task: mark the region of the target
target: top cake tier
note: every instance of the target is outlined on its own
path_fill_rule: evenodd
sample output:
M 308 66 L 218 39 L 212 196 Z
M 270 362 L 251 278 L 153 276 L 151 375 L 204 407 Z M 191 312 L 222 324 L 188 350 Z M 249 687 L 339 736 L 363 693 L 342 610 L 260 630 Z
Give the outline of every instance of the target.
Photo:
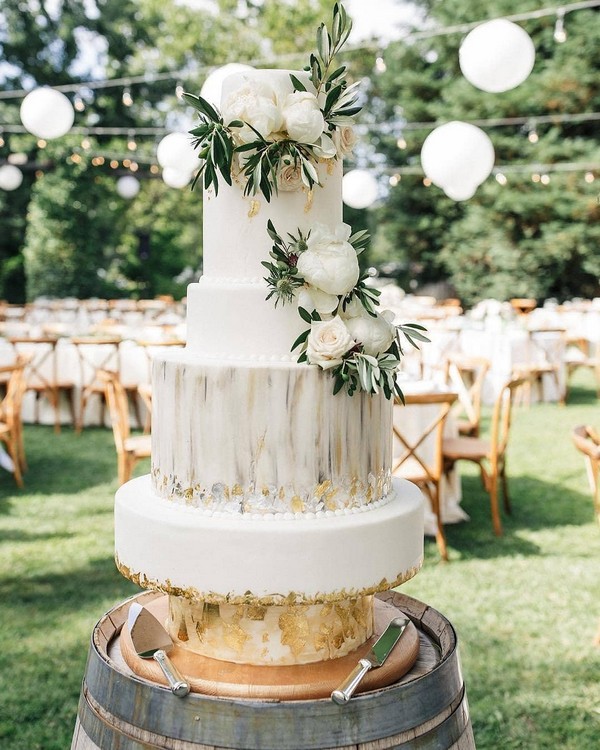
M 204 193 L 203 274 L 207 279 L 259 280 L 266 274 L 261 262 L 269 259 L 271 243 L 266 230 L 269 219 L 283 238 L 288 232 L 296 234 L 300 228 L 305 234 L 316 223 L 333 226 L 342 222 L 342 158 L 321 161 L 316 165 L 321 187 L 317 186 L 312 191 L 296 184 L 280 184 L 278 194 L 272 196 L 270 203 L 259 193 L 253 196 L 244 196 L 244 181 L 242 176 L 233 175 L 233 185 L 228 185 L 220 178 L 218 195 L 211 189 Z M 232 96 L 243 97 L 245 88 L 250 82 L 262 86 L 280 102 L 293 91 L 290 73 L 300 78 L 307 89 L 314 91 L 307 73 L 299 71 L 267 70 L 253 70 L 229 76 L 224 82 L 222 104 L 226 104 Z

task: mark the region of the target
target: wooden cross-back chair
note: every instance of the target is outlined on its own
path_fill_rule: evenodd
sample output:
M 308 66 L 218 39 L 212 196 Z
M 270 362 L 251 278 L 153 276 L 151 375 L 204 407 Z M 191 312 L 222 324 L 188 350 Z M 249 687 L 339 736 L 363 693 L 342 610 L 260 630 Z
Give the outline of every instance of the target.
M 24 486 L 22 474 L 27 469 L 24 448 L 21 413 L 23 396 L 26 389 L 25 367 L 31 357 L 20 355 L 14 364 L 6 366 L 0 368 L 0 373 L 9 375 L 5 396 L 0 403 L 0 439 L 6 447 L 12 466 L 12 472 L 17 486 L 21 488 Z
M 583 368 L 591 370 L 595 377 L 597 397 L 600 398 L 600 344 L 592 341 L 584 337 L 578 336 L 576 337 L 567 338 L 567 351 L 565 356 L 566 374 L 565 397 L 565 403 L 567 400 L 570 381 L 571 377 L 578 369 Z
M 594 509 L 597 521 L 600 523 L 600 435 L 592 427 L 582 425 L 574 428 L 572 432 L 572 439 L 576 448 L 584 455 L 588 479 L 594 505 Z
M 130 431 L 129 410 L 129 403 L 126 391 L 121 383 L 118 373 L 104 370 L 99 370 L 97 374 L 105 389 L 105 396 L 110 415 L 117 456 L 119 485 L 123 484 L 130 479 L 134 466 L 140 460 L 151 456 L 151 439 L 149 434 L 132 436 Z
M 564 366 L 565 338 L 565 331 L 561 328 L 541 328 L 528 330 L 527 355 L 527 361 L 516 365 L 513 369 L 512 376 L 523 378 L 524 383 L 521 389 L 524 403 L 530 404 L 532 388 L 536 386 L 539 398 L 542 401 L 544 377 L 550 377 L 554 383 L 558 397 L 558 402 L 563 406 L 565 402 L 565 388 L 563 383 L 562 370 Z
M 436 539 L 441 558 L 448 561 L 448 554 L 441 514 L 442 501 L 441 484 L 443 477 L 443 463 L 442 446 L 444 426 L 451 408 L 457 398 L 457 393 L 436 392 L 420 394 L 405 394 L 405 405 L 434 406 L 433 412 L 424 425 L 416 434 L 414 429 L 403 428 L 401 409 L 398 418 L 393 421 L 393 433 L 401 452 L 393 456 L 392 475 L 412 481 L 428 495 L 437 524 Z M 400 401 L 396 401 L 396 405 L 400 407 Z
M 121 370 L 120 346 L 121 340 L 120 336 L 87 336 L 71 338 L 72 342 L 76 348 L 80 366 L 81 392 L 77 428 L 78 433 L 83 429 L 86 407 L 94 395 L 100 399 L 100 422 L 104 423 L 105 387 L 99 373 L 104 370 L 120 374 Z M 126 386 L 125 391 L 132 401 L 138 426 L 142 426 L 137 399 L 137 386 Z
M 38 337 L 11 337 L 9 340 L 17 356 L 22 355 L 27 357 L 27 366 L 25 371 L 26 391 L 34 392 L 37 406 L 41 397 L 45 397 L 53 410 L 54 414 L 54 429 L 58 434 L 61 429 L 60 400 L 61 393 L 65 394 L 68 402 L 72 423 L 75 427 L 76 422 L 74 398 L 75 398 L 75 385 L 74 380 L 67 378 L 59 378 L 58 373 L 57 351 L 58 337 L 53 335 L 46 335 Z M 35 421 L 39 421 L 37 411 Z
M 445 379 L 451 390 L 457 392 L 458 400 L 453 408 L 454 415 L 457 419 L 458 434 L 474 437 L 479 437 L 481 416 L 482 392 L 485 379 L 490 367 L 490 360 L 479 357 L 469 357 L 461 355 L 451 355 L 446 359 Z
M 489 439 L 477 437 L 468 437 L 446 438 L 443 442 L 443 456 L 446 472 L 452 470 L 457 461 L 464 460 L 476 463 L 479 467 L 484 488 L 489 493 L 493 527 L 495 534 L 499 536 L 503 534 L 498 505 L 498 485 L 502 484 L 505 511 L 510 514 L 511 509 L 506 472 L 506 454 L 509 438 L 513 405 L 517 391 L 524 383 L 524 378 L 514 378 L 503 386 L 494 404 Z

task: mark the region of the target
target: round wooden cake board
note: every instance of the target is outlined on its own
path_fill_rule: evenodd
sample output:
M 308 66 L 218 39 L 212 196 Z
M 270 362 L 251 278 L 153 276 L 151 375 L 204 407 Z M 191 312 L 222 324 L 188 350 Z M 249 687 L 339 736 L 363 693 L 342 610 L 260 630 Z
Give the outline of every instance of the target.
M 282 666 L 254 666 L 217 660 L 196 654 L 176 644 L 169 653 L 170 659 L 189 683 L 192 692 L 221 697 L 284 700 L 305 700 L 328 697 L 345 679 L 394 617 L 399 615 L 398 608 L 375 597 L 375 635 L 357 650 L 341 658 L 304 665 Z M 414 623 L 410 623 L 382 666 L 368 671 L 357 692 L 371 691 L 393 684 L 411 669 L 419 655 L 419 635 Z M 126 663 L 135 674 L 149 681 L 166 685 L 166 681 L 158 664 L 151 659 L 143 659 L 135 653 L 126 623 L 121 631 L 120 646 L 122 655 Z M 144 606 L 161 622 L 166 622 L 168 610 L 168 598 L 165 594 L 151 601 L 144 600 Z

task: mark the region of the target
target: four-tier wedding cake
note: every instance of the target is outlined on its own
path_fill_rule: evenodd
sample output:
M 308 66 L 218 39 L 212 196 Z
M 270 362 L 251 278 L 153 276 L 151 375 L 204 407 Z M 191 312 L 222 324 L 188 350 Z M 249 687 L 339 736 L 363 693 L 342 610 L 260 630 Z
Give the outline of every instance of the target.
M 392 415 L 395 371 L 400 355 L 396 326 L 376 309 L 376 295 L 359 275 L 357 254 L 365 245 L 364 233 L 354 234 L 342 221 L 342 158 L 352 145 L 355 90 L 343 80 L 344 71 L 328 79 L 328 61 L 347 38 L 345 15 L 336 7 L 332 32 L 319 29 L 319 53 L 311 57 L 311 71 L 253 70 L 232 75 L 224 83 L 220 110 L 189 94 L 185 99 L 199 111 L 201 123 L 196 132 L 204 191 L 204 263 L 202 279 L 188 288 L 187 347 L 156 358 L 153 369 L 152 474 L 128 482 L 116 493 L 116 559 L 120 571 L 141 586 L 169 594 L 168 630 L 177 644 L 214 659 L 257 665 L 303 664 L 344 656 L 365 642 L 373 633 L 373 594 L 399 585 L 417 573 L 423 556 L 422 495 L 414 486 L 391 477 Z

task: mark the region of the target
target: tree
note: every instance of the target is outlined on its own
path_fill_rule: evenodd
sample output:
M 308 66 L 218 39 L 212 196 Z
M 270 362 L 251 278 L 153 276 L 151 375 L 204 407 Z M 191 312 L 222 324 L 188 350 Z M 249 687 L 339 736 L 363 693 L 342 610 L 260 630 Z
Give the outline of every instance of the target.
M 404 175 L 376 216 L 379 228 L 375 241 L 375 257 L 381 260 L 397 259 L 405 270 L 403 283 L 449 279 L 467 304 L 492 295 L 503 300 L 515 296 L 549 297 L 592 296 L 599 293 L 600 262 L 597 249 L 600 238 L 600 209 L 597 199 L 597 185 L 583 181 L 583 173 L 549 172 L 549 183 L 531 181 L 532 167 L 520 172 L 506 170 L 507 186 L 490 177 L 469 202 L 453 203 L 438 187 L 424 187 L 421 175 Z M 372 143 L 386 158 L 389 167 L 419 167 L 420 147 L 432 127 L 413 129 L 405 123 L 529 116 L 599 111 L 600 27 L 597 8 L 567 14 L 568 40 L 562 45 L 553 41 L 554 16 L 521 22 L 536 46 L 536 63 L 530 78 L 514 90 L 495 95 L 478 90 L 464 79 L 457 64 L 460 33 L 390 45 L 385 55 L 387 72 L 372 79 L 373 121 L 388 124 L 372 134 Z M 561 162 L 598 162 L 599 153 L 595 122 L 537 124 L 538 142 L 530 143 L 525 129 L 516 126 L 486 129 L 495 146 L 497 165 L 525 165 Z M 419 1 L 433 25 L 448 26 L 526 11 L 516 0 L 502 0 L 491 7 L 480 0 Z M 399 132 L 406 141 L 406 148 L 399 149 L 397 143 Z

